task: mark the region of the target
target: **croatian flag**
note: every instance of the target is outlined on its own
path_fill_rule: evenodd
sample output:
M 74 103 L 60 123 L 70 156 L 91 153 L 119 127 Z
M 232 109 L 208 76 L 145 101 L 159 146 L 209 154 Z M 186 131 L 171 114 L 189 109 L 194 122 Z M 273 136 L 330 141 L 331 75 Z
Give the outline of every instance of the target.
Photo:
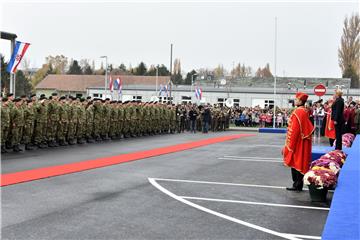
M 200 100 L 201 100 L 202 96 L 202 89 L 200 87 L 196 87 L 195 90 L 195 97 Z
M 109 88 L 111 92 L 114 90 L 114 84 L 112 78 L 112 76 L 110 74 Z
M 122 93 L 122 79 L 120 78 L 117 79 L 118 85 L 118 92 L 120 96 Z
M 7 71 L 10 73 L 15 73 L 22 59 L 30 44 L 17 41 L 16 40 L 15 48 L 9 63 L 7 67 Z
M 168 87 L 169 86 L 165 85 L 160 84 L 160 87 L 159 96 L 162 96 L 164 92 L 167 96 L 168 92 Z

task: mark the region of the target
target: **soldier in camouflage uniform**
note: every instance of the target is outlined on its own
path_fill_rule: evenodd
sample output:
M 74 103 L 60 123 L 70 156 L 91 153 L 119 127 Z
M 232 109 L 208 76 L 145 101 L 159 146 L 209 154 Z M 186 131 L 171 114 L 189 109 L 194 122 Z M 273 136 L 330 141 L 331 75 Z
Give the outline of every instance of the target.
M 110 114 L 111 114 L 109 105 L 110 99 L 108 98 L 103 102 L 102 107 L 102 129 L 101 134 L 102 140 L 110 140 L 109 135 L 108 136 L 110 129 Z
M 32 100 L 27 100 L 27 106 L 26 104 L 23 108 L 24 114 L 24 119 L 25 125 L 24 123 L 23 137 L 23 141 L 25 145 L 25 149 L 28 150 L 33 150 L 32 141 L 33 134 L 35 121 L 35 114 Z
M 69 118 L 68 113 L 68 107 L 66 103 L 66 97 L 64 96 L 62 96 L 59 101 L 58 109 L 59 115 L 59 120 L 57 130 L 57 139 L 59 142 L 60 146 L 64 146 L 68 145 L 66 141 L 66 139 L 68 127 Z
M 83 144 L 86 142 L 85 139 L 86 121 L 86 112 L 84 104 L 85 104 L 85 100 L 86 99 L 82 98 L 77 103 L 77 114 L 78 118 L 76 131 L 76 135 L 77 141 L 79 144 Z
M 117 136 L 118 128 L 118 120 L 119 122 L 118 115 L 117 102 L 115 101 L 111 101 L 109 106 L 110 112 L 110 126 L 109 137 L 114 140 L 115 139 L 117 139 L 118 135 Z
M 67 140 L 70 145 L 72 145 L 76 144 L 76 131 L 78 123 L 78 118 L 77 103 L 76 98 L 70 96 L 69 100 L 68 109 L 68 116 L 69 118 L 67 136 Z
M 94 99 L 94 104 L 93 102 L 94 110 L 94 125 L 93 132 L 94 130 L 93 136 L 96 141 L 102 141 L 101 135 L 102 127 L 101 125 L 103 121 L 102 108 L 102 104 L 101 99 Z
M 14 100 L 15 106 L 11 109 L 10 113 L 10 117 L 11 135 L 10 134 L 11 140 L 11 145 L 13 148 L 14 152 L 19 152 L 23 150 L 18 146 L 20 146 L 20 142 L 22 137 L 22 132 L 24 124 L 24 113 L 22 107 L 22 101 L 19 97 Z
M 39 100 L 34 103 L 34 116 L 35 120 L 34 133 L 34 144 L 38 146 L 40 148 L 46 148 L 47 146 L 46 131 L 47 127 L 47 118 L 48 120 L 47 113 L 47 106 L 46 99 L 43 95 Z
M 53 93 L 51 97 L 49 98 L 50 100 L 48 103 L 48 114 L 47 133 L 47 138 L 49 147 L 54 147 L 58 146 L 57 142 L 56 141 L 57 128 L 59 119 L 58 108 L 57 93 Z
M 118 134 L 120 138 L 122 138 L 124 133 L 125 114 L 124 107 L 124 106 L 121 101 L 119 101 L 118 106 Z
M 6 142 L 8 138 L 10 123 L 10 111 L 8 105 L 9 100 L 5 97 L 6 98 L 2 98 L 1 117 L 1 153 L 7 153 L 6 146 Z
M 94 133 L 94 107 L 93 102 L 89 100 L 87 103 L 86 110 L 86 139 L 88 143 L 93 143 L 94 141 L 94 137 L 93 139 Z

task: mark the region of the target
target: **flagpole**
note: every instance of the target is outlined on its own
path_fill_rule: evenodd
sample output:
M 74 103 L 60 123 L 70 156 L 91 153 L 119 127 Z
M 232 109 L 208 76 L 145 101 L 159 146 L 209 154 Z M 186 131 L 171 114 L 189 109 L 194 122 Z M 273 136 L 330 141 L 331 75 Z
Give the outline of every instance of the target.
M 155 95 L 157 95 L 157 91 L 158 81 L 158 66 L 156 66 L 156 84 L 155 91 Z
M 276 84 L 277 80 L 276 76 L 276 72 L 277 64 L 276 66 L 277 60 L 277 17 L 275 17 L 275 35 L 274 58 L 274 99 L 273 116 L 273 128 L 275 128 L 276 112 Z

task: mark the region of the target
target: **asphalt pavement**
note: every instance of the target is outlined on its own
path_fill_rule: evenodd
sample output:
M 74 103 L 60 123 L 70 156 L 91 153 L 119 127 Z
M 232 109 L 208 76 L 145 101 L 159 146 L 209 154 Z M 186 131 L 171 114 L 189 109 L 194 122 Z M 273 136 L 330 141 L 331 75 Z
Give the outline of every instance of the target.
M 251 137 L 247 137 L 174 153 L 96 169 L 2 187 L 2 239 L 144 239 L 289 239 L 293 238 L 302 239 L 296 234 L 315 238 L 320 236 L 328 213 L 328 204 L 311 204 L 308 192 L 287 192 L 283 187 L 291 185 L 290 169 L 282 165 L 280 151 L 285 139 L 283 134 L 255 134 Z M 222 133 L 194 134 L 189 133 L 148 137 L 34 151 L 17 154 L 2 155 L 2 173 L 9 173 L 48 166 L 52 166 L 150 149 L 236 133 L 232 132 L 220 132 Z

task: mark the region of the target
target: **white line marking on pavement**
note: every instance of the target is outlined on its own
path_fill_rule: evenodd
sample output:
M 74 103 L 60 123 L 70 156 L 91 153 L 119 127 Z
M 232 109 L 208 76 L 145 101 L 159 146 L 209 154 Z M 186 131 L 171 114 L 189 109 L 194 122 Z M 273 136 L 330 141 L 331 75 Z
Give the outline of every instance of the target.
M 244 221 L 212 210 L 191 202 L 187 200 L 182 198 L 166 189 L 160 185 L 156 182 L 158 180 L 155 178 L 148 178 L 149 182 L 156 188 L 165 194 L 181 202 L 197 209 L 222 218 L 242 225 L 261 231 L 270 234 L 281 237 L 286 239 L 295 240 L 299 240 L 299 238 L 286 234 L 275 231 Z
M 223 185 L 236 186 L 250 187 L 263 188 L 284 189 L 286 189 L 286 187 L 278 186 L 264 185 L 246 184 L 234 183 L 218 182 L 200 181 L 186 180 L 172 179 L 154 178 L 156 180 L 161 181 L 180 182 L 190 183 L 205 184 Z
M 297 205 L 277 204 L 273 203 L 253 202 L 248 201 L 230 200 L 223 199 L 205 198 L 197 197 L 179 196 L 184 199 L 197 200 L 209 201 L 216 202 L 220 202 L 237 203 L 253 205 L 273 206 L 276 207 L 296 208 L 307 209 L 320 210 L 324 210 L 329 211 L 329 208 L 318 207 L 306 206 Z
M 217 159 L 221 160 L 236 161 L 240 161 L 255 162 L 264 162 L 281 163 L 284 161 L 274 160 L 265 160 L 255 159 L 237 158 L 221 157 Z
M 282 159 L 280 158 L 275 158 L 259 157 L 252 157 L 236 156 L 232 156 L 226 155 L 228 156 L 222 156 L 225 158 L 243 159 L 250 159 L 265 160 L 275 160 L 282 161 Z
M 287 234 L 287 235 L 300 238 L 303 239 L 314 239 L 321 240 L 321 237 L 319 236 L 301 235 L 293 234 Z M 284 234 L 286 234 L 285 232 Z

